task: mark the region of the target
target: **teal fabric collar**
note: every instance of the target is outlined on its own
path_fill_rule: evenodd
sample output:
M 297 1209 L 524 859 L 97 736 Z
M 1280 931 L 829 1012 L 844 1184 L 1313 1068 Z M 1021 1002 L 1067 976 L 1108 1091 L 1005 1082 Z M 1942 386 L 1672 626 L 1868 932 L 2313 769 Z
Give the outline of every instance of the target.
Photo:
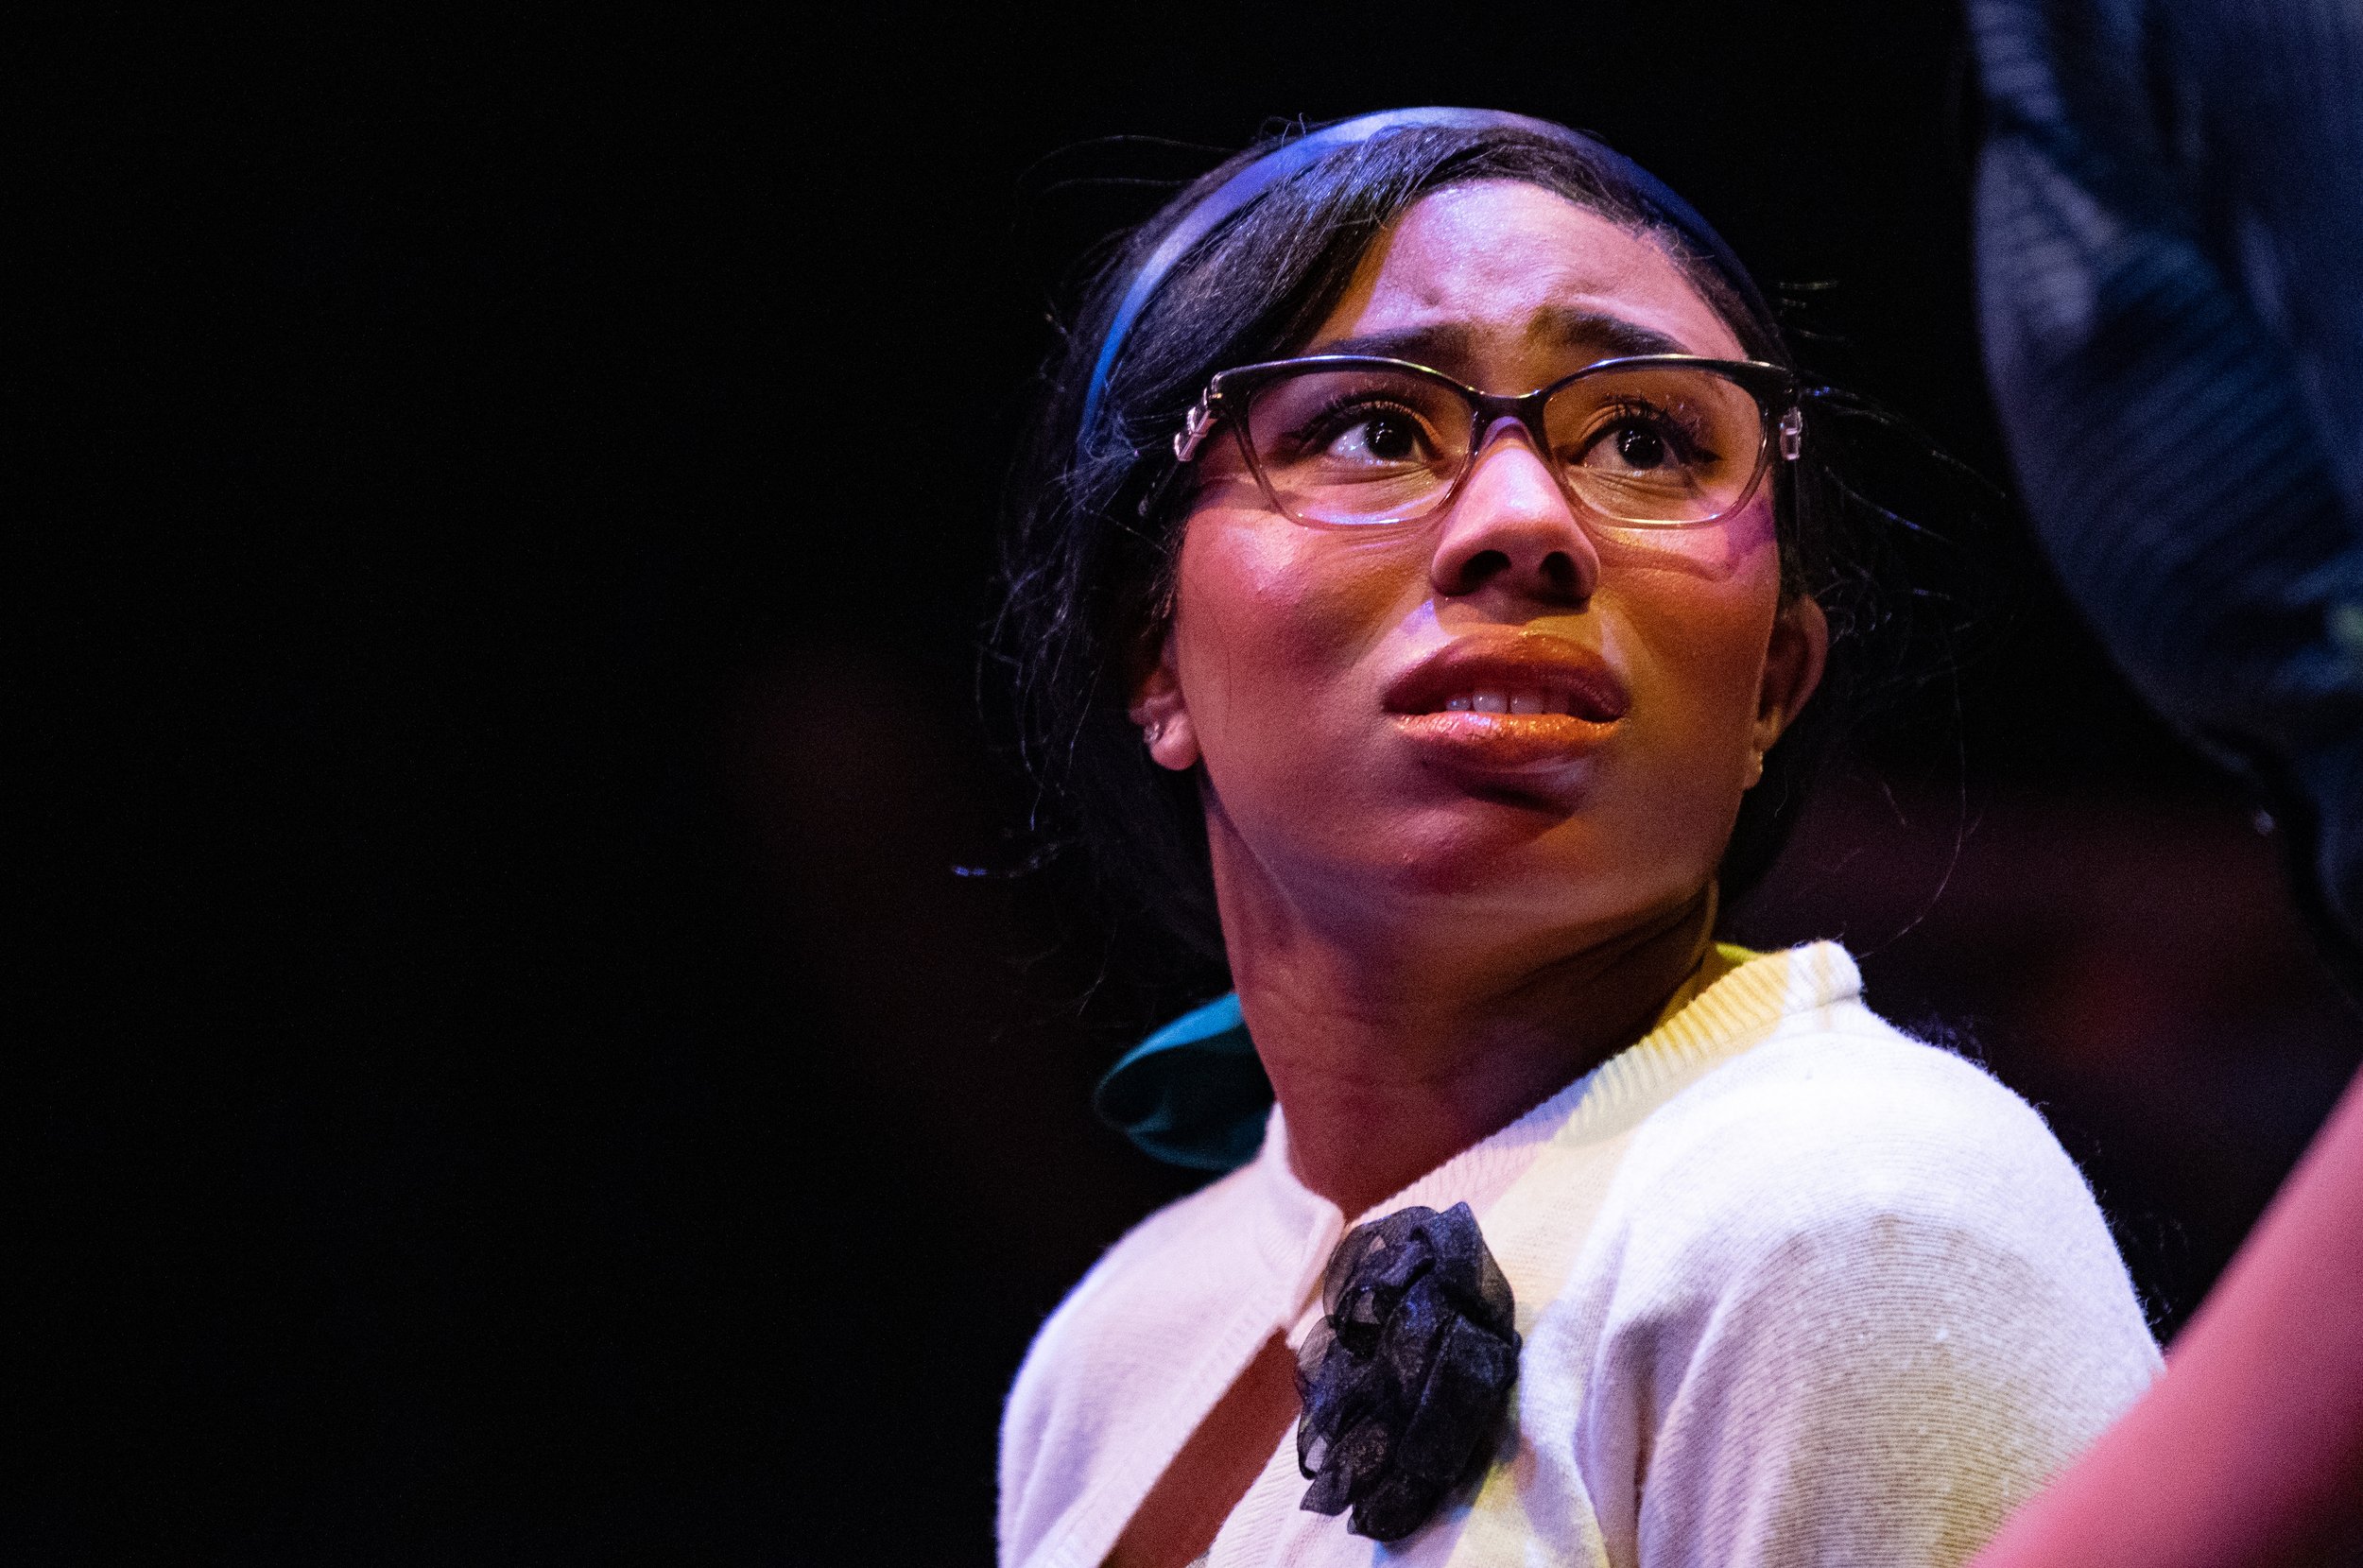
M 1101 1078 L 1094 1097 L 1098 1115 L 1146 1152 L 1165 1163 L 1201 1170 L 1227 1171 L 1250 1163 L 1259 1149 L 1274 1094 L 1250 1039 L 1235 991 L 1200 1007 L 1157 1030 L 1127 1054 Z

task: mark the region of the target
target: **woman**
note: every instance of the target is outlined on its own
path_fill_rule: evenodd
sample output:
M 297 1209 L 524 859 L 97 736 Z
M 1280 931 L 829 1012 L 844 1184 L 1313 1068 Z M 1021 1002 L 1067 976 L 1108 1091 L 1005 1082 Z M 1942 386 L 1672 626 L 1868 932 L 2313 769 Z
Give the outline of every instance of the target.
M 1754 876 L 1776 847 L 1833 643 L 1861 617 L 1801 388 L 1764 301 L 1711 228 L 1644 172 L 1562 127 L 1477 111 L 1370 116 L 1236 158 L 1192 187 L 1134 239 L 1055 382 L 1013 539 L 1009 629 L 1038 751 L 1113 868 L 1230 962 L 1241 1030 L 1219 1007 L 1143 1058 L 1178 1073 L 1146 1133 L 1169 1145 L 1226 1136 L 1220 1042 L 1249 1040 L 1276 1099 L 1249 1163 L 1138 1226 L 1097 1265 L 1041 1332 L 1005 1416 L 999 1541 L 1008 1564 L 1366 1562 L 1958 1562 L 2154 1376 L 2157 1352 L 2090 1194 L 2034 1113 L 1973 1066 L 1902 1036 L 1861 1007 L 1854 965 L 1833 943 L 1757 956 L 1713 941 L 1719 887 Z

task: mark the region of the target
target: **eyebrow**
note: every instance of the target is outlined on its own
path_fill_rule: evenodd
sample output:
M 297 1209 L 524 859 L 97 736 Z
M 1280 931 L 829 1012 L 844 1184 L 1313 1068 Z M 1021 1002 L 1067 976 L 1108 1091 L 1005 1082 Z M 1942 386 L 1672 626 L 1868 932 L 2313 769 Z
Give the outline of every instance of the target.
M 1683 344 L 1664 333 L 1604 312 L 1574 306 L 1549 306 L 1537 313 L 1527 335 L 1557 346 L 1592 350 L 1601 358 L 1689 353 Z M 1362 354 L 1404 359 L 1449 370 L 1467 368 L 1475 358 L 1477 333 L 1465 321 L 1442 321 L 1392 331 L 1355 336 L 1316 345 L 1308 352 L 1328 354 Z

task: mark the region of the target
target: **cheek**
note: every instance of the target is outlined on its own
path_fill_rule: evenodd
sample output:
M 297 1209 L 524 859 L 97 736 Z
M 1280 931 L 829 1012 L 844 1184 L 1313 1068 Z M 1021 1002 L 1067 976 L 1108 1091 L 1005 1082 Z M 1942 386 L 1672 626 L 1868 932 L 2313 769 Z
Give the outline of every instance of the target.
M 1212 766 L 1232 728 L 1282 723 L 1289 734 L 1318 724 L 1335 702 L 1318 698 L 1345 679 L 1400 612 L 1405 575 L 1401 562 L 1366 542 L 1252 513 L 1242 515 L 1218 509 L 1197 514 L 1187 526 L 1179 567 L 1174 631 L 1182 695 Z
M 1744 768 L 1762 686 L 1767 651 L 1780 599 L 1779 560 L 1768 507 L 1708 533 L 1650 546 L 1654 560 L 1630 561 L 1621 576 L 1622 620 L 1653 694 L 1650 749 L 1718 781 Z

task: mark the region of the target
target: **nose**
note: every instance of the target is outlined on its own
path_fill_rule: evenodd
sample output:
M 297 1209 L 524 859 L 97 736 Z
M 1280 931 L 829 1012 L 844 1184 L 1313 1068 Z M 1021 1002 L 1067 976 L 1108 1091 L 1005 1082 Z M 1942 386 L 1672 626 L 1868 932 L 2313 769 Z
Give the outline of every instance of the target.
M 1591 596 L 1601 574 L 1599 557 L 1552 469 L 1523 424 L 1505 418 L 1486 432 L 1471 471 L 1438 532 L 1431 562 L 1431 581 L 1439 593 L 1462 596 L 1489 590 L 1551 605 L 1579 604 Z

